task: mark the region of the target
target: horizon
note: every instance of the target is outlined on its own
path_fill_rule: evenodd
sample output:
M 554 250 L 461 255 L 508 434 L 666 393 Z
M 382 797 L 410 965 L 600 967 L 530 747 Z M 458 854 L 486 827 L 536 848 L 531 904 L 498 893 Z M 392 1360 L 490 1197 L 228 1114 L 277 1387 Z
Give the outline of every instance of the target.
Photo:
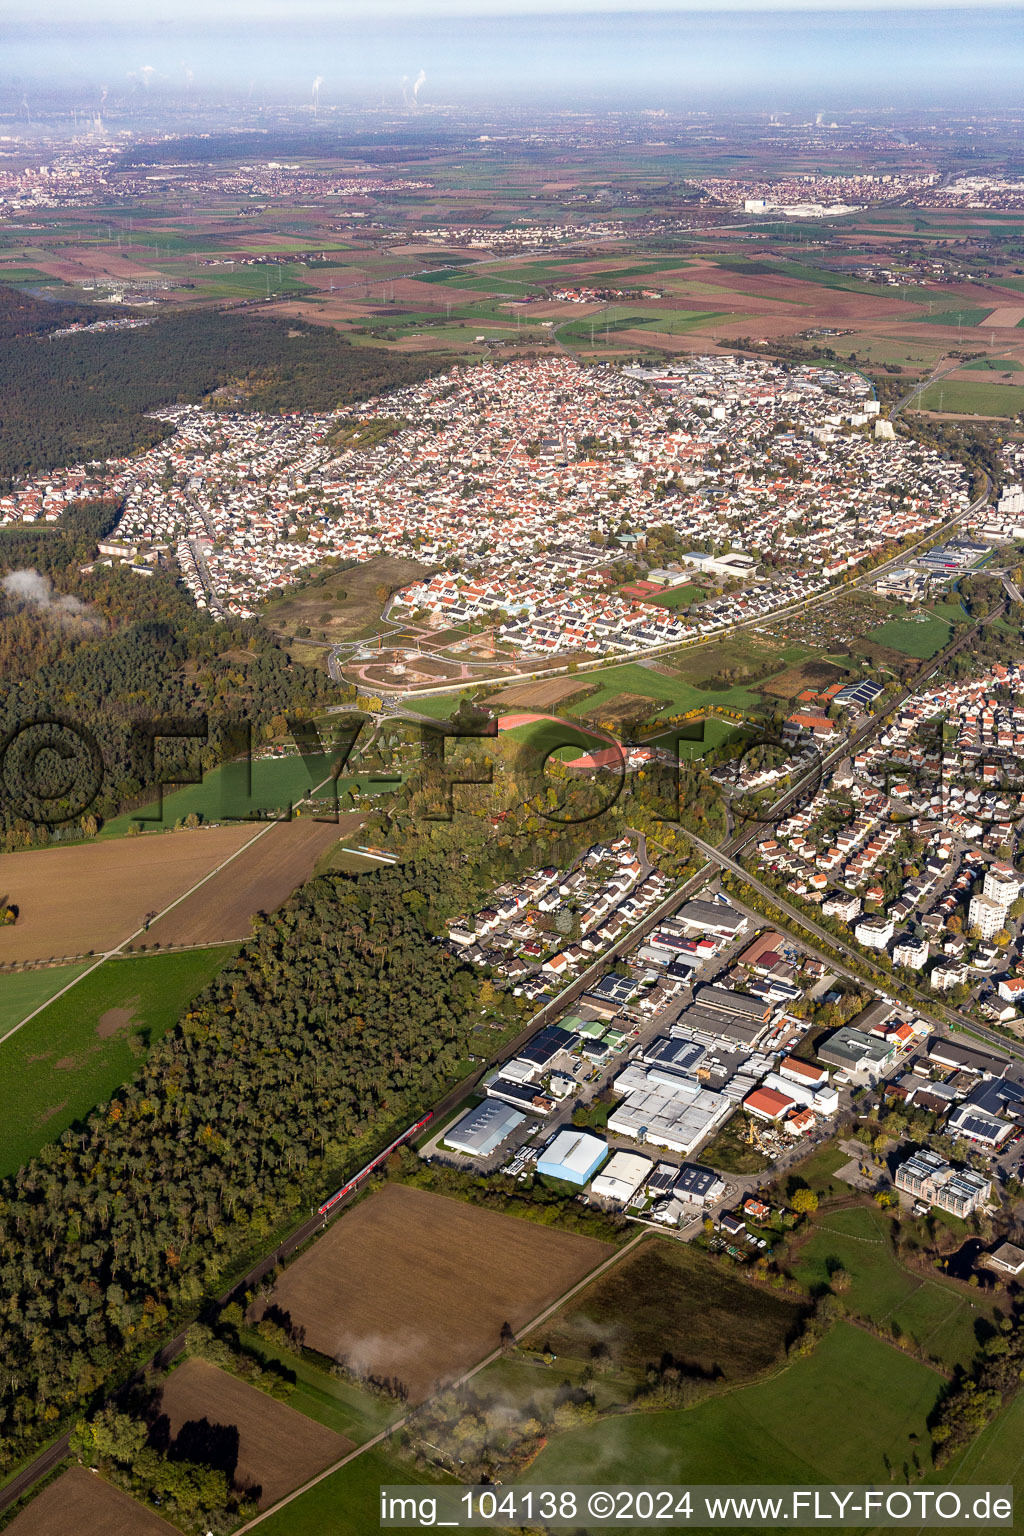
M 634 9 L 612 0 L 591 7 L 520 0 L 515 9 L 460 15 L 463 0 L 430 6 L 427 0 L 393 0 L 386 13 L 367 22 L 345 14 L 326 17 L 314 5 L 281 35 L 276 3 L 249 19 L 241 36 L 233 14 L 210 22 L 187 9 L 168 21 L 135 22 L 122 4 L 106 6 L 98 29 L 95 16 L 61 19 L 62 6 L 8 24 L 5 67 L 0 76 L 0 111 L 17 110 L 23 96 L 66 94 L 92 106 L 99 100 L 178 98 L 193 104 L 230 95 L 309 101 L 312 80 L 320 78 L 319 102 L 324 109 L 401 101 L 403 83 L 424 75 L 419 107 L 533 102 L 546 108 L 558 102 L 673 111 L 712 109 L 845 112 L 899 106 L 904 110 L 974 108 L 979 78 L 985 81 L 984 109 L 1016 106 L 1024 67 L 1022 8 L 1014 4 L 864 6 L 850 9 L 795 0 L 770 8 L 755 1 L 711 9 L 661 2 Z

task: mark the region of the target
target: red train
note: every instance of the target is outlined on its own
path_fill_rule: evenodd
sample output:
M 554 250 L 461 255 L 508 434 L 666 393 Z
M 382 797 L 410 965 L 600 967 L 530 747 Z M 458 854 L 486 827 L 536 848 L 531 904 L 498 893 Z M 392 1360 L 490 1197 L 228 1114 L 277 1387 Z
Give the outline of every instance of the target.
M 391 1142 L 387 1147 L 322 1204 L 318 1209 L 318 1215 L 325 1215 L 387 1159 L 390 1154 L 421 1131 L 434 1118 L 434 1111 L 429 1111 L 426 1115 L 413 1124 Z

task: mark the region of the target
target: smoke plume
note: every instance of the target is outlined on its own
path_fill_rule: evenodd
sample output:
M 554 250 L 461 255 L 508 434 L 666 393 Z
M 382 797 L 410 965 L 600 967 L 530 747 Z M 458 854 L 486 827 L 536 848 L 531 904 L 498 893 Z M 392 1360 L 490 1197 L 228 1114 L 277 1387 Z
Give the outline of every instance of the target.
M 59 596 L 55 594 L 49 578 L 32 568 L 14 571 L 1 579 L 0 585 L 6 595 L 15 601 L 33 609 L 61 627 L 67 629 L 85 629 L 98 632 L 102 627 L 102 621 L 91 607 L 72 595 Z

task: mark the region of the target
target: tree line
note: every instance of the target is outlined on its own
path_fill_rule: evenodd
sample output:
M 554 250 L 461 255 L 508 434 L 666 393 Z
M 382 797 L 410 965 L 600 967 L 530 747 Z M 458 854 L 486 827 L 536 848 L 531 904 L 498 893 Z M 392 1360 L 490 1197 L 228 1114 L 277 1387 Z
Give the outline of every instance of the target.
M 81 504 L 65 513 L 56 526 L 0 529 L 0 574 L 33 570 L 49 582 L 52 601 L 0 589 L 0 673 L 8 684 L 0 708 L 0 740 L 6 741 L 30 722 L 57 715 L 92 734 L 104 762 L 99 792 L 82 813 L 96 825 L 118 812 L 153 800 L 152 775 L 133 729 L 144 722 L 177 717 L 196 724 L 209 717 L 208 743 L 183 741 L 174 750 L 183 776 L 190 777 L 233 753 L 234 737 L 217 722 L 249 721 L 254 745 L 266 734 L 284 732 L 288 713 L 309 714 L 333 696 L 329 679 L 320 671 L 293 662 L 285 649 L 256 622 L 218 623 L 197 608 L 168 571 L 143 579 L 123 567 L 80 569 L 115 519 L 116 507 L 103 502 Z M 15 848 L 49 841 L 48 826 L 78 811 L 90 773 L 88 749 L 72 731 L 57 731 L 44 754 L 24 759 L 40 739 L 28 733 L 13 740 L 3 755 L 6 792 L 0 801 L 0 846 Z M 76 598 L 82 608 L 68 608 L 67 598 Z
M 44 316 L 2 296 L 10 291 L 0 288 L 0 339 L 5 340 L 5 386 L 0 411 L 0 484 L 18 476 L 78 462 L 125 455 L 151 446 L 170 434 L 170 425 L 146 415 L 158 407 L 201 401 L 210 393 L 232 384 L 249 411 L 328 411 L 398 386 L 416 383 L 436 368 L 438 360 L 353 345 L 332 330 L 295 320 L 281 321 L 250 312 L 223 312 L 199 307 L 164 316 L 143 329 L 77 334 L 49 344 L 42 341 Z M 43 306 L 54 328 L 70 318 L 66 306 Z
M 436 859 L 359 876 L 320 876 L 255 929 L 254 936 L 153 1049 L 136 1078 L 0 1186 L 0 1466 L 9 1466 L 70 1417 L 80 1417 L 157 1346 L 175 1322 L 187 1320 L 260 1254 L 282 1224 L 307 1209 L 458 1078 L 475 1021 L 480 980 L 438 945 L 412 911 L 410 898 L 423 891 L 432 902 L 451 889 L 451 873 Z

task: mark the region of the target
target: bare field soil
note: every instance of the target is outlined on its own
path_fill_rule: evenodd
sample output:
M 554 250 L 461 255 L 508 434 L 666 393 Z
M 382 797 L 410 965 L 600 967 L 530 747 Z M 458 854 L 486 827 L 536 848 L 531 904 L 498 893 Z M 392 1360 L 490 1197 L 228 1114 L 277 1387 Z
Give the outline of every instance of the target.
M 654 712 L 661 707 L 662 700 L 627 692 L 614 695 L 590 709 L 582 712 L 584 718 L 595 722 L 617 725 Z
M 421 1401 L 441 1382 L 457 1377 L 498 1346 L 505 1321 L 516 1331 L 612 1253 L 611 1246 L 599 1240 L 567 1233 L 406 1186 L 388 1184 L 342 1218 L 281 1276 L 269 1303 L 305 1329 L 305 1343 L 329 1357 L 342 1358 L 357 1373 L 397 1379 L 407 1387 L 411 1402 Z
M 349 569 L 313 578 L 289 592 L 283 599 L 270 602 L 264 610 L 264 620 L 270 627 L 283 633 L 294 633 L 295 626 L 308 625 L 314 635 L 337 641 L 353 637 L 378 622 L 384 604 L 391 593 L 427 574 L 431 568 L 413 560 L 381 556 Z
M 339 826 L 307 816 L 276 824 L 248 850 L 186 900 L 152 925 L 142 941 L 151 949 L 156 942 L 165 947 L 238 940 L 249 935 L 252 915 L 259 911 L 271 912 L 311 875 L 318 860 L 328 848 L 359 825 L 362 818 L 356 813 L 341 815 Z M 251 837 L 255 828 L 250 824 L 243 830 Z
M 984 326 L 990 328 L 1015 328 L 1024 323 L 1024 307 L 1014 306 L 998 307 L 990 313 L 984 322 Z
M 181 1536 L 177 1529 L 96 1474 L 83 1467 L 73 1467 L 46 1487 L 6 1529 L 16 1536 Z
M 259 1490 L 258 1505 L 264 1508 L 345 1455 L 354 1444 L 287 1405 L 202 1359 L 192 1358 L 169 1374 L 154 1398 L 153 1411 L 165 1416 L 170 1439 L 186 1454 L 190 1444 L 216 1446 L 223 1452 L 214 1463 L 227 1473 L 238 1489 Z
M 790 668 L 762 685 L 762 693 L 788 700 L 794 698 L 804 689 L 822 690 L 845 675 L 839 667 L 823 662 L 806 662 L 799 666 Z
M 250 825 L 179 831 L 0 856 L 0 896 L 20 909 L 16 925 L 0 930 L 0 962 L 15 962 L 104 951 L 121 943 L 143 923 L 147 913 L 161 910 L 242 847 L 254 832 Z
M 543 710 L 574 699 L 591 691 L 594 686 L 592 682 L 574 677 L 559 677 L 546 680 L 536 679 L 507 687 L 488 697 L 484 702 L 488 705 L 518 706 Z

